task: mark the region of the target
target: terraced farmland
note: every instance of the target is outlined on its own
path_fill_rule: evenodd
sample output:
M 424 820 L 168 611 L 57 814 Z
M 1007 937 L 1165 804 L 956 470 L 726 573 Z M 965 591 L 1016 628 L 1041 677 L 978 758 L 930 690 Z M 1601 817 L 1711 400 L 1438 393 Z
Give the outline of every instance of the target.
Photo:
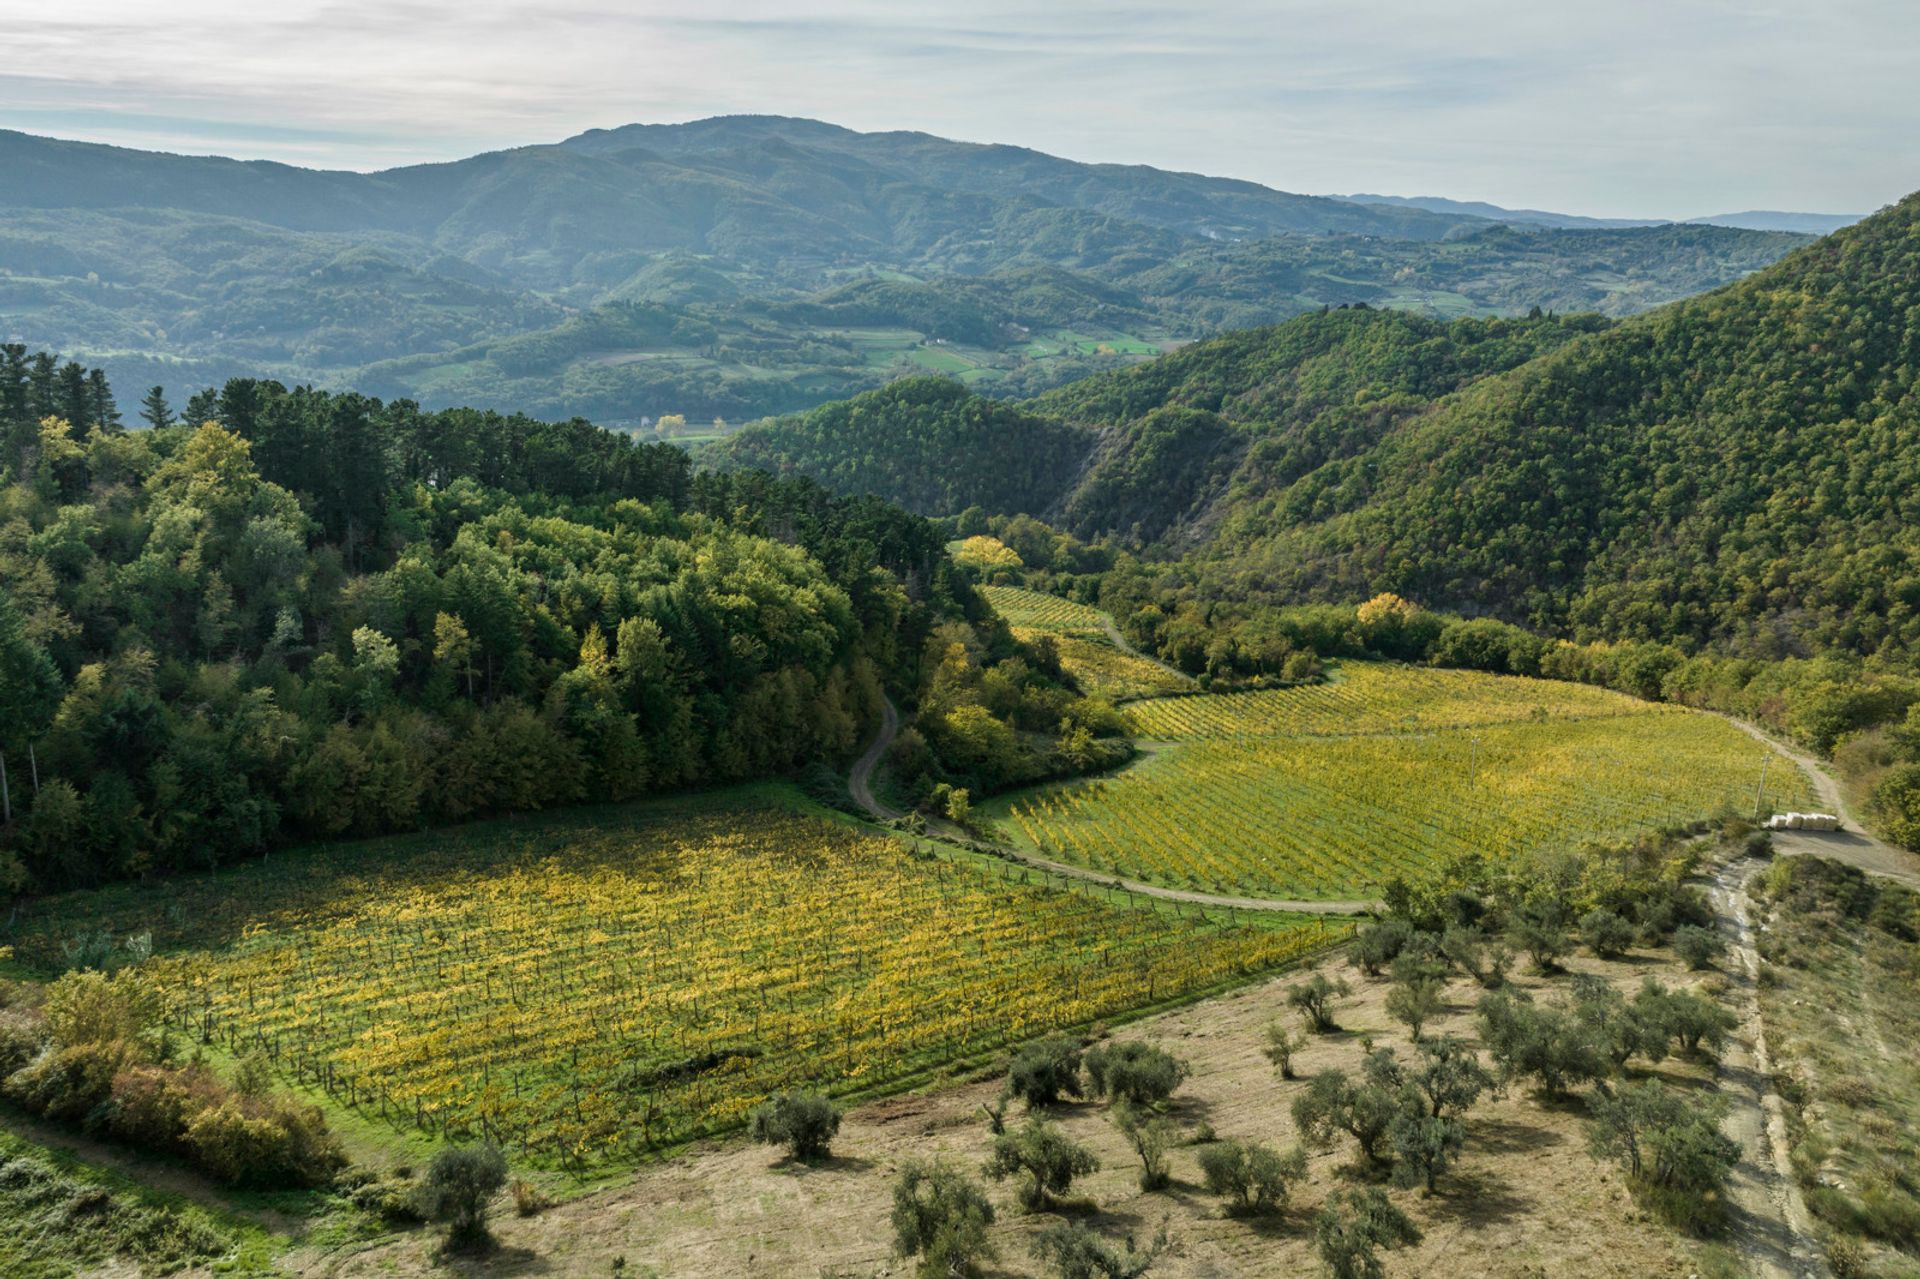
M 1151 883 L 1247 896 L 1346 898 L 1368 895 L 1390 874 L 1447 853 L 1478 850 L 1500 855 L 1625 839 L 1645 830 L 1753 807 L 1762 750 L 1725 720 L 1569 685 L 1447 672 L 1348 665 L 1341 683 L 1299 690 L 1144 702 L 1132 709 L 1146 736 L 1164 739 L 1141 762 L 1112 777 L 1047 787 L 987 807 L 1011 834 L 1046 856 Z M 1777 760 L 1768 775 L 1767 805 L 1783 809 L 1812 804 L 1812 792 L 1796 770 Z
M 909 856 L 896 841 L 789 811 L 699 811 L 496 826 L 315 850 L 168 887 L 164 908 L 152 890 L 76 894 L 39 904 L 17 932 L 23 957 L 51 961 L 75 930 L 153 931 L 160 951 L 149 967 L 172 994 L 171 1022 L 196 1038 L 269 1054 L 281 1069 L 398 1128 L 505 1141 L 521 1160 L 578 1167 L 615 1163 L 737 1124 L 751 1106 L 779 1087 L 806 1085 L 845 1095 L 901 1082 L 1035 1034 L 1122 1014 L 1282 965 L 1337 935 L 1334 929 L 1283 920 L 1244 925 L 1112 904 L 1086 892 L 1028 884 L 1026 871 Z

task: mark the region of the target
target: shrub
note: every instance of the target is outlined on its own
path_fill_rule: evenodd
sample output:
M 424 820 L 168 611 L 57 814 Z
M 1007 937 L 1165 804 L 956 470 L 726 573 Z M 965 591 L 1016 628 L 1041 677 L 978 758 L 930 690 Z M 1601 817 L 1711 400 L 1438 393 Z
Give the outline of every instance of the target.
M 121 1040 L 48 1047 L 41 1055 L 6 1079 L 4 1089 L 6 1096 L 27 1109 L 46 1118 L 67 1123 L 79 1123 L 110 1099 L 114 1077 L 135 1057 L 131 1047 Z
M 1505 1080 L 1534 1077 L 1549 1095 L 1563 1095 L 1573 1086 L 1607 1076 L 1611 1065 L 1591 1029 L 1565 1010 L 1539 1007 L 1530 1001 L 1500 992 L 1484 996 L 1479 1005 L 1481 1039 Z
M 796 1092 L 776 1096 L 756 1107 L 750 1114 L 750 1131 L 753 1139 L 762 1143 L 786 1146 L 792 1158 L 803 1161 L 814 1161 L 827 1155 L 833 1138 L 837 1135 L 842 1119 L 842 1111 L 827 1099 L 816 1094 Z
M 1070 1189 L 1075 1178 L 1099 1170 L 1097 1158 L 1049 1124 L 1034 1117 L 1017 1132 L 996 1137 L 985 1171 L 997 1182 L 1013 1175 L 1023 1178 L 1018 1195 L 1027 1212 L 1042 1212 Z
M 994 1209 L 978 1185 L 944 1161 L 909 1160 L 894 1183 L 891 1221 L 895 1236 L 895 1252 L 901 1257 L 919 1257 L 916 1273 L 924 1279 L 962 1279 L 977 1273 L 980 1263 L 996 1255 L 986 1233 L 996 1218 Z
M 1031 1246 L 1031 1255 L 1037 1260 L 1050 1263 L 1059 1279 L 1135 1279 L 1146 1274 L 1173 1247 L 1164 1224 L 1146 1249 L 1137 1249 L 1130 1236 L 1123 1251 L 1117 1251 L 1086 1226 L 1076 1222 L 1056 1224 L 1036 1237 Z
M 1676 953 L 1692 970 L 1710 969 L 1725 952 L 1726 944 L 1718 929 L 1687 924 L 1676 929 L 1673 935 L 1673 947 Z
M 1115 1107 L 1111 1113 L 1116 1126 L 1141 1160 L 1142 1169 L 1139 1181 L 1142 1190 L 1152 1192 L 1166 1187 L 1171 1182 L 1165 1152 L 1177 1143 L 1178 1132 L 1173 1122 L 1163 1116 L 1146 1114 L 1124 1103 Z
M 523 1178 L 514 1178 L 507 1187 L 518 1215 L 524 1218 L 534 1216 L 552 1206 L 552 1201 L 540 1187 Z
M 321 1110 L 282 1099 L 255 1102 L 232 1095 L 215 1105 L 193 1113 L 182 1137 L 191 1158 L 212 1175 L 233 1186 L 258 1188 L 315 1187 L 327 1184 L 347 1163 L 338 1141 L 328 1130 Z
M 1580 931 L 1582 940 L 1596 957 L 1603 959 L 1613 959 L 1625 954 L 1631 947 L 1635 938 L 1635 930 L 1629 922 L 1613 911 L 1596 908 L 1581 918 Z
M 1190 1073 L 1189 1065 L 1159 1047 L 1135 1041 L 1100 1046 L 1086 1053 L 1084 1062 L 1092 1096 L 1140 1105 L 1155 1104 L 1166 1101 Z
M 1493 1087 L 1494 1081 L 1471 1048 L 1463 1041 L 1450 1035 L 1419 1044 L 1420 1061 L 1403 1072 L 1406 1084 L 1423 1100 L 1426 1112 L 1435 1118 L 1462 1112 L 1471 1107 L 1485 1091 Z
M 127 968 L 110 976 L 97 971 L 70 972 L 49 985 L 42 1008 L 51 1038 L 69 1046 L 119 1041 L 137 1045 L 159 1024 L 162 1010 L 160 992 L 138 969 Z
M 1344 1189 L 1333 1194 L 1315 1220 L 1314 1229 L 1317 1248 L 1333 1279 L 1384 1279 L 1385 1270 L 1378 1251 L 1420 1242 L 1422 1233 L 1377 1187 L 1360 1189 Z
M 477 1146 L 443 1148 L 434 1155 L 420 1189 L 419 1202 L 424 1216 L 448 1227 L 447 1245 L 451 1248 L 483 1247 L 491 1242 L 487 1219 L 491 1199 L 508 1180 L 508 1168 L 502 1152 L 491 1141 Z
M 1589 1143 L 1596 1158 L 1615 1158 L 1638 1189 L 1669 1220 L 1682 1225 L 1702 1225 L 1718 1209 L 1727 1179 L 1738 1160 L 1741 1148 L 1719 1128 L 1727 1106 L 1723 1098 L 1683 1094 L 1657 1082 L 1624 1085 L 1611 1094 L 1595 1094 L 1590 1110 Z
M 1399 955 L 1414 933 L 1413 925 L 1405 919 L 1390 918 L 1358 930 L 1350 950 L 1351 961 L 1369 976 L 1377 977 L 1384 968 Z
M 349 1201 L 359 1208 L 394 1226 L 417 1224 L 424 1219 L 419 1202 L 420 1188 L 412 1179 L 395 1174 L 381 1178 L 370 1177 L 348 1190 Z
M 1278 1210 L 1285 1202 L 1292 1184 L 1306 1175 L 1307 1161 L 1305 1151 L 1297 1147 L 1283 1155 L 1262 1144 L 1226 1140 L 1200 1151 L 1199 1162 L 1207 1190 L 1229 1200 L 1225 1210 L 1232 1216 L 1268 1215 Z
M 1080 1077 L 1082 1050 L 1078 1042 L 1067 1036 L 1053 1036 L 1026 1044 L 1016 1052 L 1009 1070 L 1008 1091 L 1031 1107 L 1055 1105 L 1064 1097 L 1078 1097 L 1082 1094 Z
M 1425 1024 L 1444 1010 L 1439 983 L 1429 980 L 1418 980 L 1395 985 L 1388 993 L 1385 1003 L 1385 1010 L 1388 1016 L 1406 1025 L 1411 1039 L 1416 1043 L 1420 1041 Z
M 1307 1140 L 1324 1147 L 1338 1131 L 1353 1137 L 1364 1160 L 1375 1167 L 1386 1163 L 1380 1147 L 1401 1104 L 1398 1093 L 1405 1081 L 1388 1049 L 1371 1054 L 1362 1079 L 1355 1081 L 1339 1070 L 1324 1071 L 1314 1077 L 1306 1091 L 1294 1099 L 1292 1112 L 1297 1128 Z
M 1288 1005 L 1300 1011 L 1314 1033 L 1326 1033 L 1339 1029 L 1333 1014 L 1333 1005 L 1336 998 L 1343 997 L 1350 993 L 1350 988 L 1344 980 L 1331 980 L 1323 973 L 1314 973 L 1307 981 L 1289 986 L 1285 992 Z
M 1709 998 L 1690 991 L 1671 991 L 1648 996 L 1653 1009 L 1649 1016 L 1657 1017 L 1660 1030 L 1677 1041 L 1682 1051 L 1689 1056 L 1717 1057 L 1737 1023 L 1735 1015 Z

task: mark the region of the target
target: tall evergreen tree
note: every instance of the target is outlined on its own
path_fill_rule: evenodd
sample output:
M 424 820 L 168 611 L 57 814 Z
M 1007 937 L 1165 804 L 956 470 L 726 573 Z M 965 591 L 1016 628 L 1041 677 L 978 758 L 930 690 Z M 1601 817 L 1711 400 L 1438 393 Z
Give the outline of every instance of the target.
M 118 429 L 123 421 L 103 370 L 95 368 L 90 371 L 87 380 L 90 424 L 106 431 Z
M 164 428 L 173 424 L 176 419 L 165 397 L 163 386 L 157 385 L 152 387 L 142 401 L 140 416 L 154 429 Z

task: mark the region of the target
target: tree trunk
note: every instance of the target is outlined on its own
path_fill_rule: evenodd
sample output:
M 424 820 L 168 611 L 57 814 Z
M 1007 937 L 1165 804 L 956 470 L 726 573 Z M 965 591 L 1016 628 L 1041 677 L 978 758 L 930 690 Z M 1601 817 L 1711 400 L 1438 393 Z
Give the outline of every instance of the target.
M 30 742 L 29 749 L 30 767 L 33 791 L 36 800 L 38 799 L 40 790 L 37 771 L 37 760 L 33 746 Z
M 0 824 L 11 825 L 12 821 L 10 799 L 10 792 L 8 791 L 4 752 L 0 750 Z

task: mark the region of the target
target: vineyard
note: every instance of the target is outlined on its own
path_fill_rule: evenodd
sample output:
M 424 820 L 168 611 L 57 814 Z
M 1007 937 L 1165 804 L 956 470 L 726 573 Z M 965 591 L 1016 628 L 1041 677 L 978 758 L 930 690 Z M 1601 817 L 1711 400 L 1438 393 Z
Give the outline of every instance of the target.
M 1571 685 L 1348 665 L 1339 684 L 1294 691 L 1145 702 L 1131 708 L 1144 733 L 1167 741 L 1115 777 L 1053 786 L 990 806 L 1007 831 L 1047 856 L 1146 882 L 1248 896 L 1350 898 L 1374 891 L 1385 877 L 1448 853 L 1477 850 L 1500 856 L 1630 838 L 1650 829 L 1753 808 L 1763 751 L 1736 728 L 1714 717 L 1640 703 Z M 1766 805 L 1784 809 L 1810 804 L 1813 795 L 1798 771 L 1777 761 L 1767 777 Z
M 44 902 L 14 930 L 22 958 L 47 963 L 76 931 L 151 929 L 159 952 L 148 964 L 170 992 L 172 1024 L 198 1041 L 267 1054 L 285 1076 L 316 1086 L 367 1116 L 456 1139 L 490 1136 L 534 1163 L 590 1169 L 731 1127 L 772 1091 L 800 1084 L 843 1095 L 896 1085 L 1042 1032 L 1124 1014 L 1287 964 L 1336 935 L 1316 922 L 1239 923 L 1108 903 L 1096 894 L 1033 883 L 1024 869 L 910 855 L 899 842 L 785 810 L 748 810 L 552 821 L 323 849 L 169 887 L 169 906 L 112 890 Z
M 1017 639 L 1030 643 L 1044 635 L 1053 639 L 1062 668 L 1086 694 L 1116 700 L 1146 698 L 1193 690 L 1193 682 L 1150 660 L 1119 650 L 1106 641 L 1019 625 L 1012 630 Z
M 1043 593 L 1013 587 L 984 586 L 979 589 L 989 604 L 1011 626 L 1050 631 L 1097 635 L 1103 633 L 1105 615 L 1095 608 Z
M 1520 721 L 1568 720 L 1601 716 L 1689 716 L 1683 709 L 1580 684 L 1468 671 L 1350 662 L 1338 665 L 1330 682 L 1291 689 L 1256 691 L 1160 701 L 1130 708 L 1141 737 L 1177 741 L 1262 736 L 1323 736 L 1444 730 Z

